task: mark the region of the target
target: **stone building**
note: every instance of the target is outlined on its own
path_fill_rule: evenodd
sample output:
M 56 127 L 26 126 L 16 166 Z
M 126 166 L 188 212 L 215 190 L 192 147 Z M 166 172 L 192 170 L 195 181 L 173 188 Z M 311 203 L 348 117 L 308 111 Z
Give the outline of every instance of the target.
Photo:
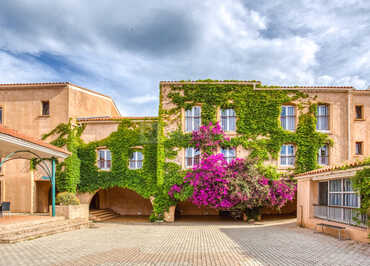
M 316 166 L 324 167 L 339 164 L 345 161 L 362 160 L 370 155 L 370 124 L 368 120 L 370 112 L 370 90 L 357 90 L 352 87 L 269 87 L 255 81 L 224 81 L 172 82 L 162 81 L 160 85 L 160 104 L 159 117 L 121 117 L 111 98 L 69 83 L 25 84 L 0 85 L 0 121 L 6 126 L 35 137 L 40 137 L 54 128 L 60 123 L 66 123 L 70 117 L 75 118 L 76 123 L 87 126 L 81 136 L 85 143 L 103 140 L 116 131 L 122 120 L 154 122 L 158 119 L 161 127 L 158 133 L 166 137 L 180 130 L 181 134 L 186 134 L 200 127 L 205 111 L 215 121 L 219 121 L 227 136 L 231 138 L 237 138 L 243 135 L 237 125 L 254 129 L 243 122 L 250 121 L 250 117 L 243 116 L 243 109 L 257 106 L 271 108 L 271 118 L 268 112 L 263 112 L 263 117 L 256 111 L 253 119 L 259 123 L 256 130 L 265 131 L 263 124 L 273 124 L 279 134 L 293 138 L 302 133 L 297 132 L 301 115 L 308 112 L 308 104 L 315 104 L 317 117 L 316 131 L 327 135 L 332 141 L 332 145 L 325 143 L 315 151 Z M 46 211 L 49 185 L 40 180 L 31 181 L 22 169 L 29 166 L 25 163 L 16 163 L 6 166 L 0 179 L 5 190 L 2 200 L 12 201 L 12 211 L 39 212 Z M 80 194 L 81 201 L 92 204 L 94 208 L 110 208 L 123 215 L 149 215 L 152 207 L 150 199 L 145 199 L 133 191 L 116 187 L 106 189 L 97 188 L 94 192 Z M 292 141 L 271 148 L 278 154 L 274 157 L 267 153 L 266 164 L 274 166 L 278 170 L 284 172 L 295 171 L 299 147 Z M 184 169 L 192 167 L 199 159 L 199 151 L 183 147 L 176 147 L 176 156 L 165 161 L 177 163 Z M 100 171 L 110 171 L 112 166 L 111 151 L 104 146 L 96 148 L 96 165 Z M 187 201 L 177 205 L 177 211 L 183 215 L 218 215 L 218 211 L 205 208 L 198 208 Z M 252 151 L 241 145 L 225 149 L 219 146 L 219 151 L 230 160 L 236 157 L 248 157 Z M 139 148 L 131 156 L 129 169 L 140 169 L 145 161 L 153 159 L 144 157 Z M 216 100 L 218 86 L 238 87 L 238 94 L 233 95 L 232 89 L 224 95 L 232 95 L 233 99 L 224 98 L 222 102 Z M 184 97 L 183 87 L 191 88 L 193 86 L 202 86 L 203 92 L 188 102 Z M 270 95 L 269 101 L 264 102 L 260 99 L 254 104 L 254 99 L 248 99 L 250 106 L 244 106 L 244 88 L 252 95 Z M 295 94 L 302 95 L 286 102 L 278 102 L 271 92 L 291 96 Z M 275 136 L 270 133 L 266 135 L 252 134 L 256 143 L 266 143 Z M 35 207 L 31 210 L 29 197 L 31 189 L 38 191 Z M 174 111 L 176 99 L 173 92 L 178 93 L 177 102 L 183 105 Z M 14 186 L 22 187 L 23 193 L 11 191 Z M 164 145 L 159 141 L 159 149 Z M 214 99 L 205 97 L 211 97 L 214 91 Z M 208 109 L 211 102 L 212 110 Z M 298 186 L 299 191 L 304 187 Z

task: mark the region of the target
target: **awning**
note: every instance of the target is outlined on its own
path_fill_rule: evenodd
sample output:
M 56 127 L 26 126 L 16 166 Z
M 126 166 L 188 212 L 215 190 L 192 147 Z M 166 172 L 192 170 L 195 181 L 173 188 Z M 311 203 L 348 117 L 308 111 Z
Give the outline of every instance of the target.
M 20 133 L 14 130 L 10 129 L 0 126 L 0 158 L 8 155 L 14 152 L 18 152 L 18 156 L 19 156 L 25 159 L 31 159 L 35 157 L 32 153 L 37 155 L 41 158 L 67 158 L 70 154 L 69 152 L 50 144 L 43 141 Z M 22 153 L 19 151 L 31 151 Z

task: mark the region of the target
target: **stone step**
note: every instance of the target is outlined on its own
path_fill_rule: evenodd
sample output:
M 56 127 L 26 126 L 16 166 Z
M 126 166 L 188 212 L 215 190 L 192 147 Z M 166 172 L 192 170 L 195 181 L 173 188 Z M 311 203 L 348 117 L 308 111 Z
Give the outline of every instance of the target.
M 60 219 L 56 220 L 51 221 L 38 224 L 33 224 L 21 226 L 16 227 L 18 228 L 13 228 L 10 230 L 2 230 L 0 233 L 0 238 L 9 237 L 7 236 L 15 235 L 24 234 L 41 230 L 45 228 L 51 228 L 59 226 L 67 226 L 76 222 L 77 221 L 72 220 Z
M 0 232 L 7 230 L 11 230 L 20 228 L 20 227 L 24 228 L 25 227 L 32 227 L 32 226 L 45 224 L 52 223 L 59 221 L 63 221 L 66 220 L 65 217 L 49 217 L 48 219 L 44 219 L 31 221 L 22 222 L 18 222 L 11 224 L 4 225 L 0 225 Z
M 90 211 L 89 220 L 96 222 L 104 221 L 117 217 L 118 215 L 110 209 L 104 209 L 102 210 L 94 210 Z
M 58 233 L 64 232 L 86 228 L 90 225 L 89 224 L 86 220 L 76 219 L 74 220 L 69 220 L 70 222 L 69 223 L 51 227 L 39 228 L 37 230 L 21 234 L 16 234 L 5 237 L 0 238 L 0 243 L 14 243 L 22 241 L 35 239 L 38 238 L 45 236 L 52 235 Z
M 92 214 L 98 214 L 102 213 L 111 212 L 111 210 L 107 209 L 100 209 L 98 210 L 90 210 L 89 213 Z

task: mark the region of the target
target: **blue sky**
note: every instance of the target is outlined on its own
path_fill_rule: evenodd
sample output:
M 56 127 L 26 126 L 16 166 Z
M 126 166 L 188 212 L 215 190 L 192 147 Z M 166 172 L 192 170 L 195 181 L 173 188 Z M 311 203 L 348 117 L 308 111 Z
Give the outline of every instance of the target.
M 59 1 L 38 0 L 30 1 L 0 1 L 0 83 L 68 81 L 110 95 L 116 102 L 123 115 L 156 115 L 158 107 L 158 89 L 160 80 L 219 79 L 260 80 L 265 84 L 294 85 L 352 85 L 359 89 L 370 87 L 370 0 L 322 0 L 268 1 L 217 0 L 153 1 L 142 0 L 130 1 L 67 0 Z

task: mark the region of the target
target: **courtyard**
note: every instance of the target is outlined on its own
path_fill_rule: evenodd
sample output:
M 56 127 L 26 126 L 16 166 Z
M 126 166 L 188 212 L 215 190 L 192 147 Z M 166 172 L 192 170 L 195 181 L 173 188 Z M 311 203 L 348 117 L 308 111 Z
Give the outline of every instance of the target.
M 124 222 L 117 220 L 97 224 L 92 228 L 63 233 L 15 244 L 0 244 L 0 265 L 363 265 L 370 265 L 370 245 L 356 243 L 352 241 L 342 241 L 330 236 L 315 233 L 311 230 L 297 227 L 294 219 L 285 219 L 247 224 L 240 222 L 218 222 L 186 221 L 173 224 L 156 224 L 131 222 Z

